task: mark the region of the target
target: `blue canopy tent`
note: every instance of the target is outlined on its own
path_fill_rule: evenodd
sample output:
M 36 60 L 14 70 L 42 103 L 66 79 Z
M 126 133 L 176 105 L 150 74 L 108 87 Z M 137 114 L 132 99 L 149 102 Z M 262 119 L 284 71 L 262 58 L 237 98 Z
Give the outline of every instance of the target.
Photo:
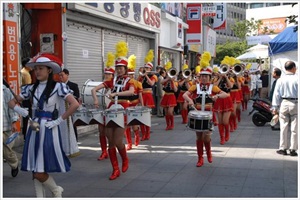
M 284 72 L 285 72 L 284 67 L 285 62 L 289 60 L 291 60 L 295 62 L 297 67 L 298 65 L 298 28 L 296 32 L 295 26 L 290 26 L 285 28 L 285 29 L 269 42 L 269 55 L 271 60 L 271 64 L 272 70 L 275 66 L 276 67 L 280 69 Z

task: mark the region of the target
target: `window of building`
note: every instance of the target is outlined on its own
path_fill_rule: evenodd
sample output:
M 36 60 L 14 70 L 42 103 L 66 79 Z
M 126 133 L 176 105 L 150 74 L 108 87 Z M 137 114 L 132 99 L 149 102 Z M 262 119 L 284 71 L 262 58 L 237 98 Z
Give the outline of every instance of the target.
M 280 6 L 280 3 L 266 3 L 266 7 Z
M 256 8 L 260 8 L 264 7 L 264 4 L 262 3 L 251 3 L 250 5 L 250 9 Z

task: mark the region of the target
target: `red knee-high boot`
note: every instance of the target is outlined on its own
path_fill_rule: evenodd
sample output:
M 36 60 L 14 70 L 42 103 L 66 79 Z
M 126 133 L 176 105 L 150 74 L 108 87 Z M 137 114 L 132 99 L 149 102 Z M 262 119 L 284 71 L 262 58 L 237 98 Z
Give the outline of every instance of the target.
M 204 164 L 203 155 L 203 140 L 196 140 L 197 150 L 198 157 L 198 161 L 196 166 L 199 167 L 200 167 Z
M 204 142 L 205 150 L 206 148 L 207 159 L 209 163 L 212 163 L 212 159 L 211 146 L 211 141 L 207 142 Z
M 184 119 L 183 117 L 184 121 L 183 119 L 183 124 L 187 124 L 188 122 L 188 110 L 182 110 L 183 114 Z
M 145 125 L 140 125 L 140 128 L 142 133 L 142 137 L 141 141 L 145 140 L 146 138 L 146 132 Z
M 230 132 L 234 132 L 234 124 L 233 115 L 230 115 L 229 122 L 230 128 Z
M 98 161 L 99 160 L 107 159 L 108 158 L 107 147 L 106 137 L 101 135 L 99 138 L 100 138 L 100 145 L 102 152 L 102 154 L 98 157 Z
M 135 146 L 138 146 L 139 144 L 140 139 L 139 130 L 136 130 L 134 131 L 135 135 Z
M 170 130 L 174 129 L 174 115 L 170 115 L 169 117 L 170 129 Z
M 218 124 L 216 117 L 216 115 L 214 111 L 213 114 L 212 114 L 214 126 L 217 126 Z
M 230 138 L 229 124 L 226 124 L 224 125 L 225 129 L 225 141 L 227 142 Z
M 125 149 L 130 150 L 132 149 L 132 144 L 131 131 L 130 127 L 125 129 L 125 134 L 127 142 L 127 148 Z
M 113 171 L 110 177 L 108 178 L 111 180 L 113 180 L 120 176 L 120 172 L 119 168 L 118 163 L 116 152 L 116 148 L 110 148 L 112 149 L 108 149 L 108 151 L 110 159 L 113 169 Z
M 146 130 L 146 138 L 144 139 L 149 140 L 150 138 L 150 127 L 149 126 L 145 126 Z
M 237 128 L 237 115 L 234 115 L 232 119 L 233 121 L 233 129 L 236 130 Z
M 169 123 L 170 119 L 169 121 L 170 115 L 166 115 L 165 117 L 166 121 L 166 125 L 167 125 L 165 130 L 170 130 L 170 121 Z
M 125 147 L 124 145 L 124 148 L 120 150 L 119 148 L 118 150 L 121 156 L 122 160 L 122 172 L 126 172 L 129 166 L 129 159 L 128 159 Z
M 236 111 L 236 117 L 239 123 L 241 120 L 241 112 L 238 108 Z
M 224 130 L 224 125 L 223 124 L 219 124 L 218 126 L 220 137 L 220 144 L 223 145 L 224 145 L 225 141 Z

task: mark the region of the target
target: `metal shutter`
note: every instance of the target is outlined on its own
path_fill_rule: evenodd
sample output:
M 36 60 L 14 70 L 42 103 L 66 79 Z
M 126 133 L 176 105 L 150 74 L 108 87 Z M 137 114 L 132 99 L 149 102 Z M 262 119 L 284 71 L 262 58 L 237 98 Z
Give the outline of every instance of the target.
M 149 39 L 143 38 L 141 37 L 128 35 L 127 40 L 129 48 L 129 52 L 128 57 L 133 54 L 136 56 L 136 76 L 137 76 L 139 68 L 144 66 L 144 59 L 148 52 L 150 47 L 150 43 Z
M 104 61 L 106 61 L 106 57 L 108 52 L 112 52 L 114 55 L 116 51 L 115 49 L 115 45 L 120 41 L 125 41 L 126 43 L 126 34 L 110 30 L 106 29 L 103 30 L 104 36 Z
M 102 81 L 102 70 L 103 72 L 102 64 L 103 60 L 101 52 L 102 52 L 102 29 L 92 26 L 72 21 L 67 21 L 67 33 L 68 37 L 66 50 L 67 54 L 67 61 L 66 68 L 68 68 L 70 72 L 70 81 L 76 82 L 79 86 L 81 93 L 82 87 L 87 80 L 90 79 L 94 80 L 96 82 Z

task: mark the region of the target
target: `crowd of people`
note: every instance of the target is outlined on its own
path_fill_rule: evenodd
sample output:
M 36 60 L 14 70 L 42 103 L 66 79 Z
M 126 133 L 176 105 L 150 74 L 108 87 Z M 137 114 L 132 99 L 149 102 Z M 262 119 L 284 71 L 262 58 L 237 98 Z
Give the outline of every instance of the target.
M 281 79 L 272 84 L 271 95 L 268 94 L 268 85 L 263 83 L 269 80 L 264 76 L 268 73 L 263 71 L 261 78 L 250 76 L 249 67 L 232 57 L 226 56 L 220 63 L 228 68 L 225 72 L 215 67 L 210 66 L 211 56 L 209 52 L 204 52 L 195 68 L 194 73 L 188 69 L 187 65 L 183 65 L 181 75 L 172 66 L 170 61 L 163 66 L 159 66 L 153 71 L 153 50 L 149 50 L 145 58 L 145 64 L 139 68 L 139 73 L 135 78 L 136 58 L 133 54 L 127 58 L 128 51 L 127 42 L 121 41 L 116 44 L 116 53 L 108 53 L 104 73 L 104 81 L 91 90 L 94 108 L 98 110 L 101 106 L 96 92 L 103 89 L 110 92 L 105 95 L 111 100 L 106 110 L 121 111 L 131 107 L 140 106 L 151 109 L 156 108 L 158 117 L 165 117 L 166 131 L 172 131 L 178 124 L 174 123 L 174 110 L 176 106 L 182 118 L 182 124 L 186 124 L 196 132 L 196 147 L 198 156 L 197 167 L 203 166 L 204 162 L 203 155 L 205 150 L 208 163 L 213 163 L 211 136 L 214 127 L 218 127 L 221 145 L 225 145 L 230 139 L 230 134 L 237 130 L 238 124 L 241 120 L 241 112 L 248 110 L 248 100 L 256 94 L 252 91 L 260 88 L 257 79 L 262 80 L 261 89 L 259 96 L 265 98 L 273 96 L 274 115 L 279 113 L 281 129 L 280 147 L 277 153 L 287 155 L 288 144 L 287 137 L 289 124 L 292 133 L 290 151 L 291 156 L 297 156 L 297 111 L 298 78 L 294 75 L 295 63 L 286 63 L 286 70 L 290 72 L 293 82 Z M 57 172 L 69 172 L 71 165 L 69 157 L 79 152 L 76 140 L 78 140 L 76 128 L 72 123 L 72 115 L 78 108 L 81 102 L 78 85 L 68 80 L 69 71 L 62 68 L 62 62 L 55 56 L 48 54 L 42 54 L 35 57 L 25 64 L 29 70 L 33 70 L 36 78 L 35 83 L 24 84 L 19 95 L 7 97 L 6 101 L 10 109 L 6 107 L 5 134 L 7 138 L 15 128 L 14 123 L 18 119 L 16 113 L 23 117 L 38 123 L 40 128 L 35 129 L 29 125 L 26 129 L 24 146 L 21 166 L 21 170 L 32 172 L 34 185 L 37 197 L 45 197 L 45 189 L 49 188 L 54 197 L 62 197 L 63 188 L 57 185 L 50 173 Z M 109 159 L 112 167 L 112 172 L 108 179 L 114 180 L 129 169 L 129 158 L 126 152 L 133 148 L 132 135 L 134 135 L 134 143 L 137 148 L 141 141 L 150 139 L 151 127 L 144 124 L 128 126 L 125 113 L 122 117 L 122 124 L 98 124 L 100 146 L 102 151 L 98 158 L 99 161 Z M 12 176 L 16 177 L 18 170 L 18 163 L 9 146 L 5 147 L 8 155 L 7 159 L 12 169 Z M 30 112 L 21 105 L 24 100 L 30 100 Z M 117 150 L 122 160 L 122 166 L 120 171 L 117 154 Z M 73 134 L 73 144 L 69 143 L 67 134 Z M 53 78 L 54 74 L 59 74 L 61 79 L 58 83 Z M 280 77 L 279 71 L 275 68 L 273 77 Z M 235 71 L 235 66 L 242 67 L 242 71 Z M 208 123 L 199 127 L 199 121 Z M 252 79 L 256 79 L 255 88 Z M 125 136 L 127 145 L 123 142 Z M 284 90 L 291 87 L 293 90 Z M 153 93 L 154 85 L 156 89 Z M 8 92 L 5 87 L 4 92 Z

